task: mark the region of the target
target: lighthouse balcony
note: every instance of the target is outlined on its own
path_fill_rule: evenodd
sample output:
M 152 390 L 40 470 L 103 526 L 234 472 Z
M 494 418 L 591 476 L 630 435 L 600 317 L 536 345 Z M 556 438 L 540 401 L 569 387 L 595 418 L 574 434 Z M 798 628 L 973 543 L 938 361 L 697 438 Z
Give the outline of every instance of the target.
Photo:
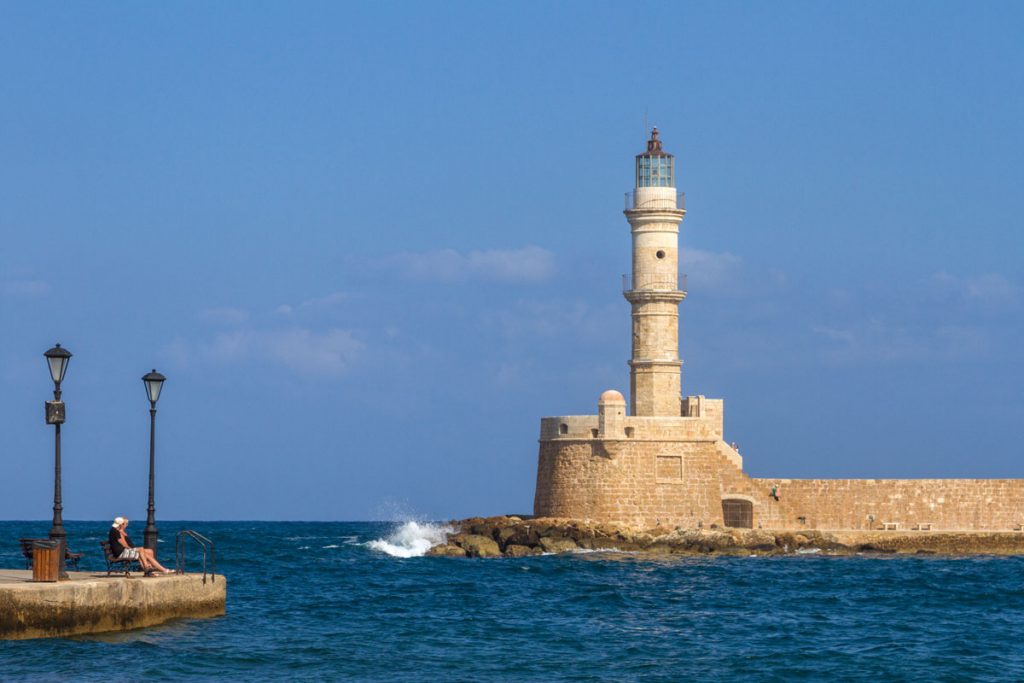
M 685 192 L 673 192 L 671 188 L 642 188 L 638 190 L 629 191 L 625 193 L 625 211 L 632 211 L 659 210 L 685 211 Z
M 622 290 L 624 294 L 640 291 L 647 292 L 655 292 L 680 293 L 685 296 L 687 289 L 687 274 L 679 274 L 677 281 L 672 281 L 668 277 L 656 275 L 643 275 L 635 278 L 630 274 L 622 274 Z

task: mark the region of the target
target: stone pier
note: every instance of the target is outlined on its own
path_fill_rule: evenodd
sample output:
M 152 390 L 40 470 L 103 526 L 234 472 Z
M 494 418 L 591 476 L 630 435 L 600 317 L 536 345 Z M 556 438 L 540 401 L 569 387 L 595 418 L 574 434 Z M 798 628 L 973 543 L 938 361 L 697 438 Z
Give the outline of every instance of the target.
M 202 574 L 193 574 L 144 577 L 140 574 L 107 576 L 104 572 L 69 572 L 69 580 L 52 583 L 36 583 L 31 581 L 31 571 L 0 569 L 0 639 L 22 639 L 65 636 L 127 630 L 156 625 L 177 618 L 194 618 L 220 616 L 226 612 L 226 579 L 221 575 L 206 575 L 205 584 Z

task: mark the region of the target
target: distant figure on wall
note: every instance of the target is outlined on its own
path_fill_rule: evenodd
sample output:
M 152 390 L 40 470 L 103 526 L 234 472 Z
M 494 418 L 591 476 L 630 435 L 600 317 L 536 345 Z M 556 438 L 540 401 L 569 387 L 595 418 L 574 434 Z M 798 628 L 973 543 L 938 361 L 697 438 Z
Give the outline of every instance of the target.
M 772 486 L 771 495 L 776 501 L 780 501 L 779 488 L 780 488 L 778 484 Z
M 152 549 L 134 547 L 130 539 L 127 535 L 126 530 L 129 520 L 120 516 L 115 518 L 108 536 L 112 556 L 118 559 L 125 559 L 138 560 L 147 576 L 156 570 L 164 574 L 174 573 L 161 565 L 156 559 Z

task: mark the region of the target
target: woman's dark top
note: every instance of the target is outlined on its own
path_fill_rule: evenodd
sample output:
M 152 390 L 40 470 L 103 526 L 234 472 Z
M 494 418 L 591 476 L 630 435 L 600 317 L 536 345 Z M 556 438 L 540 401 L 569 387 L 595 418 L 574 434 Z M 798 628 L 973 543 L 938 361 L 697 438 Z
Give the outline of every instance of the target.
M 120 539 L 120 534 L 117 528 L 112 527 L 108 535 L 108 541 L 111 549 L 111 553 L 114 558 L 118 558 L 123 552 L 125 548 Z M 125 538 L 130 546 L 134 547 L 130 538 L 126 534 Z

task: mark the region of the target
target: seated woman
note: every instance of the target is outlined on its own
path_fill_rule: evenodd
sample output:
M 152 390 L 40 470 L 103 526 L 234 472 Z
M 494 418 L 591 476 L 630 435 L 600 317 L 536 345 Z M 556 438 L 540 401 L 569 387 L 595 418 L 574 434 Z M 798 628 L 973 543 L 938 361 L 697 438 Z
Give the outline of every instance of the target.
M 108 536 L 112 556 L 119 560 L 127 559 L 138 560 L 147 575 L 151 574 L 155 571 L 165 574 L 170 574 L 174 572 L 165 568 L 156 560 L 154 552 L 150 549 L 134 547 L 126 532 L 129 519 L 120 516 L 115 518 Z

